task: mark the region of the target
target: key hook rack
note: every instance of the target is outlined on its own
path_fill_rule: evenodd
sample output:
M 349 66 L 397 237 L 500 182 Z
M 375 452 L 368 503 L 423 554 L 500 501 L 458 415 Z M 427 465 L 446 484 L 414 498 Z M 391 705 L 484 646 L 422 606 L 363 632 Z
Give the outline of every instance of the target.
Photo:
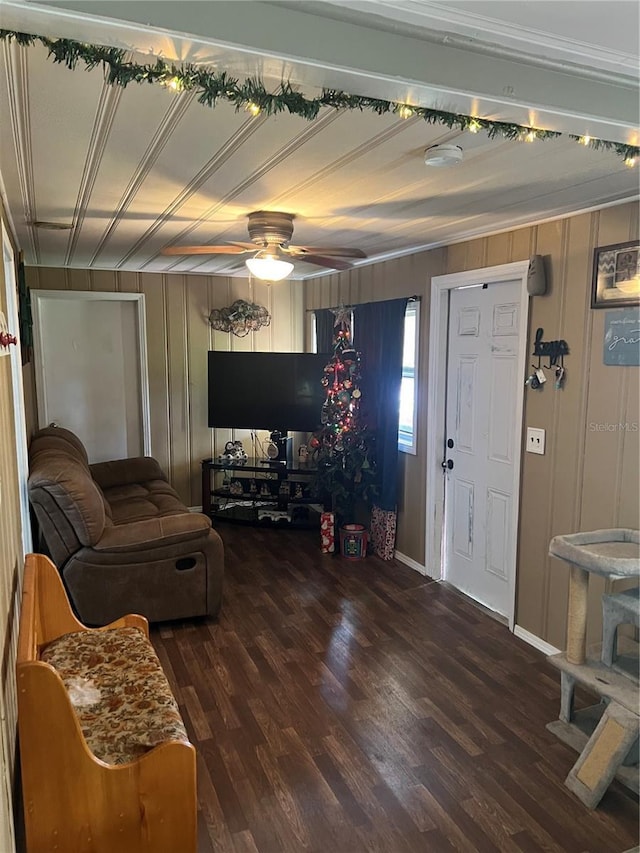
M 569 348 L 566 341 L 562 339 L 553 341 L 543 341 L 544 330 L 540 326 L 536 332 L 534 345 L 533 356 L 538 358 L 538 362 L 536 369 L 546 368 L 550 369 L 559 365 L 563 367 L 563 357 L 569 354 Z M 549 358 L 549 363 L 543 365 L 540 360 L 545 357 Z
M 536 330 L 533 353 L 533 357 L 538 359 L 537 365 L 532 363 L 533 373 L 528 376 L 525 384 L 534 389 L 541 389 L 546 379 L 544 369 L 555 369 L 555 389 L 560 391 L 566 378 L 566 370 L 564 366 L 564 356 L 569 354 L 569 346 L 565 340 L 543 341 L 544 329 L 540 327 Z M 542 358 L 547 358 L 548 363 L 543 364 Z

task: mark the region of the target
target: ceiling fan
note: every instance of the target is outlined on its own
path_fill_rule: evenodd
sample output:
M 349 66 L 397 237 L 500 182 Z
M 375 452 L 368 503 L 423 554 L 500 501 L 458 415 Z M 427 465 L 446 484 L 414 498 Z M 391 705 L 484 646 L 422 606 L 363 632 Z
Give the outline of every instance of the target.
M 166 247 L 160 251 L 162 255 L 229 254 L 238 255 L 251 253 L 251 257 L 244 262 L 255 277 L 269 281 L 276 281 L 285 278 L 293 269 L 293 260 L 300 260 L 312 264 L 338 270 L 349 270 L 353 265 L 344 258 L 367 258 L 366 254 L 360 249 L 340 247 L 316 247 L 293 245 L 289 242 L 293 234 L 293 214 L 273 211 L 256 211 L 248 214 L 248 231 L 252 242 L 230 241 L 223 245 L 177 246 Z

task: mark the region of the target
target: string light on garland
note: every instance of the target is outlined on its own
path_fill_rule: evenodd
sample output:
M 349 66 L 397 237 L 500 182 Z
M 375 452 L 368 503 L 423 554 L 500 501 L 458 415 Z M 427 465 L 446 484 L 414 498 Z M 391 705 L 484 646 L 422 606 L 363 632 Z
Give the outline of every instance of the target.
M 403 104 L 398 107 L 397 113 L 401 119 L 407 119 L 414 115 L 414 109 L 406 104 Z
M 161 81 L 161 85 L 173 91 L 178 92 L 182 91 L 184 87 L 183 81 L 179 78 L 174 76 Z
M 634 165 L 640 155 L 640 146 L 522 126 L 515 123 L 497 121 L 352 94 L 326 88 L 316 98 L 308 98 L 284 80 L 275 92 L 268 92 L 260 78 L 248 78 L 242 82 L 232 77 L 225 71 L 215 71 L 190 64 L 176 66 L 158 58 L 152 65 L 125 61 L 126 52 L 121 49 L 87 44 L 68 39 L 52 39 L 42 36 L 0 29 L 0 40 L 28 47 L 38 43 L 46 47 L 53 61 L 73 70 L 83 62 L 88 71 L 101 66 L 109 84 L 125 87 L 131 83 L 159 84 L 177 92 L 196 90 L 199 103 L 213 108 L 221 98 L 234 105 L 237 110 L 247 109 L 254 115 L 262 114 L 269 116 L 285 111 L 311 121 L 315 119 L 322 108 L 330 107 L 339 110 L 371 111 L 378 115 L 395 114 L 402 118 L 417 117 L 430 124 L 440 124 L 448 128 L 476 133 L 483 129 L 490 139 L 499 138 L 510 140 L 546 140 L 565 136 L 569 139 L 592 149 L 615 152 L 628 165 Z

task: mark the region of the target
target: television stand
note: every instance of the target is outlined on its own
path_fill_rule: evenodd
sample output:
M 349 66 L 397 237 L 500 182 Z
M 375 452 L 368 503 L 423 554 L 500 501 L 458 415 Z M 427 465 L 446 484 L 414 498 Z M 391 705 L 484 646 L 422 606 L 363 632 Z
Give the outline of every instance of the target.
M 202 511 L 213 520 L 291 529 L 305 529 L 319 527 L 321 514 L 324 508 L 320 500 L 310 494 L 310 482 L 316 472 L 315 466 L 308 460 L 292 462 L 249 458 L 245 461 L 215 461 L 211 458 L 202 460 Z

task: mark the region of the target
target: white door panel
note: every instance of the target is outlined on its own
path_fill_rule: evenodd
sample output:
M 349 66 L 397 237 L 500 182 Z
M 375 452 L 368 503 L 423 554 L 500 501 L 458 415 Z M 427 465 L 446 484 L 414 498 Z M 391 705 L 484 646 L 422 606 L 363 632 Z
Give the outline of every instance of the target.
M 445 505 L 445 577 L 450 583 L 498 613 L 508 614 L 510 609 L 510 582 L 516 571 L 512 561 L 514 532 L 512 528 L 515 433 L 520 282 L 516 281 L 452 290 L 450 297 L 446 419 L 448 440 L 454 444 L 446 452 L 454 467 L 446 470 Z

